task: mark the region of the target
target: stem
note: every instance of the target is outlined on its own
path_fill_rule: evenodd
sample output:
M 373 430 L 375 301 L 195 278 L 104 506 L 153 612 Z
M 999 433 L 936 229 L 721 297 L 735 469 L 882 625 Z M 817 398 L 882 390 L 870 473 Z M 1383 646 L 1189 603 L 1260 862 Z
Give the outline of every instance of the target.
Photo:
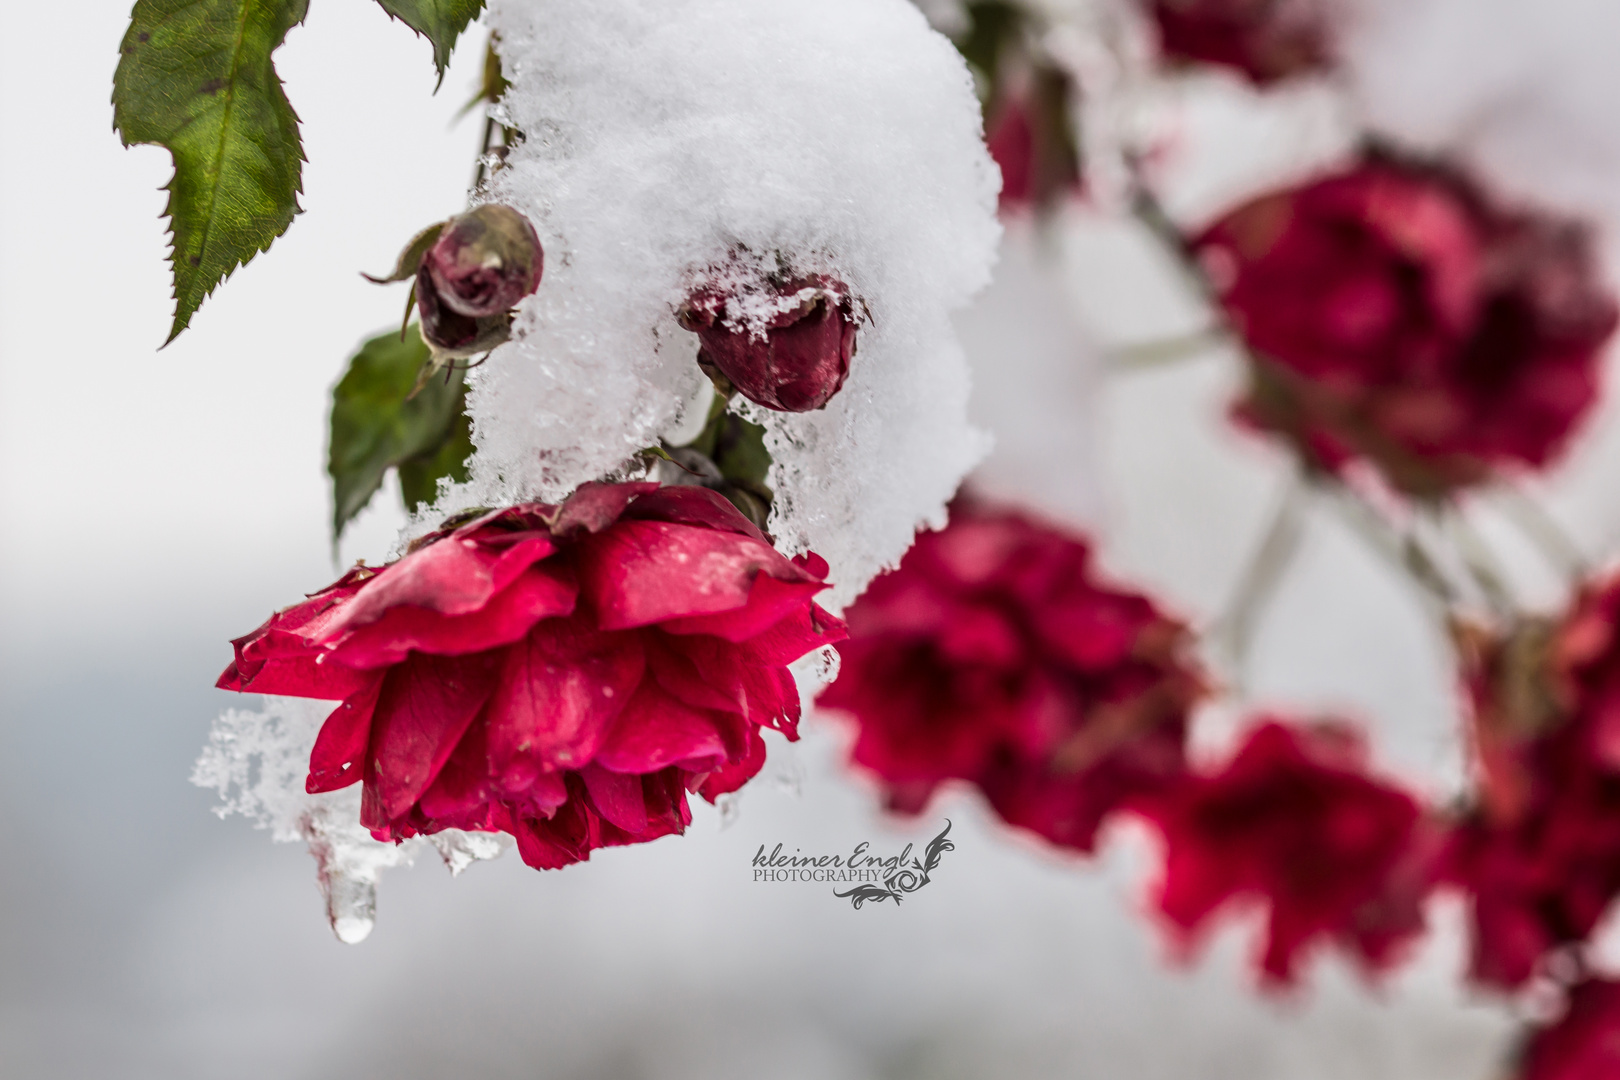
M 1232 600 L 1210 629 L 1211 640 L 1224 646 L 1233 670 L 1234 682 L 1241 697 L 1245 692 L 1245 673 L 1249 651 L 1260 619 L 1298 553 L 1303 535 L 1303 485 L 1298 472 L 1290 475 L 1273 511 L 1264 535 L 1254 551 L 1234 591 Z
M 1314 486 L 1340 512 L 1342 519 L 1376 551 L 1384 555 L 1398 571 L 1416 583 L 1443 614 L 1458 606 L 1460 599 L 1456 589 L 1440 570 L 1438 564 L 1413 533 L 1400 533 L 1366 503 L 1333 481 L 1319 481 Z
M 1436 511 L 1435 516 L 1438 525 L 1450 537 L 1473 583 L 1495 613 L 1510 620 L 1517 608 L 1506 585 L 1500 562 L 1479 533 L 1454 503 L 1446 503 Z
M 1506 514 L 1554 568 L 1573 582 L 1578 581 L 1588 575 L 1591 568 L 1589 560 L 1572 538 L 1539 502 L 1525 494 L 1519 487 L 1508 484 L 1497 489 L 1498 503 Z
M 1208 328 L 1187 334 L 1120 346 L 1108 352 L 1105 362 L 1110 369 L 1117 371 L 1137 371 L 1197 358 L 1218 347 L 1230 345 L 1230 337 L 1220 328 Z

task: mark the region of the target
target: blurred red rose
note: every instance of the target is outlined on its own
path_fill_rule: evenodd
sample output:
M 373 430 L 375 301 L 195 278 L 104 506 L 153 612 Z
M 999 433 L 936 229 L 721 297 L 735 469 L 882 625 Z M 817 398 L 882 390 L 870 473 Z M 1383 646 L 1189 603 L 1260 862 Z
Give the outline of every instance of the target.
M 1235 210 L 1193 241 L 1235 327 L 1255 355 L 1250 389 L 1238 412 L 1247 422 L 1290 438 L 1313 467 L 1336 471 L 1357 457 L 1370 460 L 1400 490 L 1428 496 L 1483 479 L 1503 465 L 1542 467 L 1555 457 L 1598 396 L 1600 353 L 1617 323 L 1616 303 L 1599 281 L 1587 234 L 1579 225 L 1549 217 L 1494 209 L 1466 179 L 1449 172 L 1374 156 L 1334 176 L 1253 201 Z
M 1152 15 L 1159 29 L 1161 51 L 1168 57 L 1224 66 L 1243 72 L 1255 83 L 1263 84 L 1329 65 L 1329 31 L 1326 0 L 1151 0 Z
M 747 399 L 775 411 L 804 412 L 823 408 L 842 387 L 856 350 L 859 306 L 848 287 L 827 276 L 819 275 L 789 280 L 764 299 L 741 298 L 716 288 L 703 288 L 691 295 L 680 314 L 681 326 L 699 335 L 701 343 L 698 362 L 708 373 L 722 375 Z
M 1569 993 L 1566 1012 L 1558 1021 L 1535 1032 L 1524 1046 L 1515 1080 L 1612 1080 L 1620 1075 L 1620 982 L 1590 978 L 1575 986 Z
M 560 506 L 527 504 L 496 511 L 420 540 L 409 554 L 380 570 L 359 568 L 235 642 L 236 659 L 219 680 L 224 689 L 342 700 L 321 730 L 310 759 L 309 791 L 334 790 L 364 779 L 361 823 L 385 841 L 452 828 L 511 832 L 527 864 L 549 869 L 585 859 L 595 847 L 641 842 L 681 831 L 690 820 L 686 791 L 712 799 L 751 779 L 763 763 L 762 725 L 795 739 L 800 699 L 785 664 L 843 636 L 843 625 L 811 601 L 825 586 L 826 564 L 813 554 L 789 562 L 721 496 L 700 487 L 661 488 L 644 484 L 587 484 Z
M 1294 726 L 1267 719 L 1252 732 L 1231 762 L 1214 775 L 1190 777 L 1167 791 L 1148 812 L 1166 839 L 1166 866 L 1159 907 L 1178 932 L 1191 937 L 1230 901 L 1258 901 L 1269 910 L 1261 970 L 1271 980 L 1291 982 L 1301 954 L 1322 937 L 1340 942 L 1377 970 L 1399 958 L 1400 947 L 1423 929 L 1421 904 L 1430 884 L 1435 842 L 1412 796 L 1367 774 L 1364 745 L 1354 733 L 1339 725 Z
M 1469 894 L 1473 911 L 1473 976 L 1482 982 L 1508 988 L 1524 984 L 1551 950 L 1584 942 L 1620 892 L 1620 643 L 1615 636 L 1620 614 L 1620 576 L 1584 588 L 1568 614 L 1558 621 L 1527 619 L 1508 633 L 1465 641 L 1465 675 L 1471 699 L 1480 796 L 1454 830 L 1446 875 Z
M 1073 92 L 1070 77 L 1055 67 L 1043 66 L 1030 77 L 1028 88 L 1009 89 L 999 95 L 986 119 L 986 146 L 1002 172 L 999 206 L 1002 211 L 1030 207 L 1048 211 L 1065 197 L 1079 194 L 1082 189 L 1078 144 L 1071 120 L 1069 100 Z
M 882 778 L 891 810 L 921 812 L 937 786 L 951 778 L 975 783 L 1004 819 L 1062 845 L 1089 852 L 1102 818 L 1128 801 L 1180 774 L 1188 707 L 1202 691 L 1200 676 L 1181 656 L 1182 629 L 1139 594 L 1117 591 L 1094 580 L 1084 542 L 1015 513 L 995 511 L 958 498 L 947 529 L 921 534 L 897 570 L 878 578 L 848 613 L 851 639 L 841 647 L 841 675 L 817 699 L 820 705 L 850 713 L 858 731 L 853 760 Z

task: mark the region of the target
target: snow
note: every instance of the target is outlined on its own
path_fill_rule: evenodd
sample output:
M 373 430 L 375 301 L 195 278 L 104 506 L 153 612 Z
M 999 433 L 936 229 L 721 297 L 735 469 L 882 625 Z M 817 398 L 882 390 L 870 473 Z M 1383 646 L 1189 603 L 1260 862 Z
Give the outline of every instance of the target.
M 953 48 L 906 0 L 830 0 L 810 6 L 787 0 L 503 0 L 487 12 L 513 85 L 500 109 L 526 136 L 486 194 L 530 215 L 547 250 L 546 280 L 521 307 L 514 339 L 475 374 L 470 401 L 477 449 L 470 486 L 445 494 L 440 507 L 562 496 L 582 481 L 625 473 L 630 457 L 686 417 L 702 377 L 695 363 L 697 337 L 679 328 L 674 313 L 700 275 L 716 267 L 785 265 L 795 275 L 825 273 L 847 284 L 870 310 L 846 386 L 824 411 L 787 416 L 741 403 L 738 410 L 767 427 L 777 499 L 770 528 L 788 552 L 815 549 L 831 563 L 835 606 L 851 600 L 877 571 L 898 561 L 920 523 L 941 523 L 944 504 L 989 443 L 967 422 L 968 374 L 948 317 L 988 282 L 1000 231 L 993 214 L 1000 177 L 982 146 L 979 112 L 969 72 Z
M 511 842 L 508 837 L 451 830 L 398 844 L 374 840 L 360 824 L 361 787 L 356 785 L 333 792 L 310 794 L 303 789 L 310 753 L 321 724 L 332 710 L 333 702 L 266 696 L 262 712 L 228 710 L 217 719 L 191 777 L 193 784 L 218 791 L 223 802 L 214 809 L 221 818 L 238 813 L 269 832 L 276 843 L 305 841 L 317 863 L 317 875 L 334 933 L 347 944 L 363 941 L 375 926 L 376 888 L 381 870 L 408 865 L 431 843 L 454 875 L 475 861 L 498 857 Z

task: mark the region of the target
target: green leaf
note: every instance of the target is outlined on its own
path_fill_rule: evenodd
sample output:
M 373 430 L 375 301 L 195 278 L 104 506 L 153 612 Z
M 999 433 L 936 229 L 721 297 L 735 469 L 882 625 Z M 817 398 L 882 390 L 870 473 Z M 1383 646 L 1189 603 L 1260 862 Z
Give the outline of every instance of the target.
M 378 0 L 379 5 L 391 16 L 403 22 L 417 33 L 428 38 L 434 48 L 434 61 L 441 83 L 458 37 L 484 7 L 484 0 Z
M 402 496 L 406 509 L 414 514 L 422 505 L 430 504 L 437 498 L 439 478 L 446 477 L 457 483 L 468 481 L 470 475 L 466 465 L 474 449 L 471 437 L 471 420 L 465 409 L 465 387 L 463 383 L 450 434 L 435 450 L 401 462 L 398 467 Z
M 185 329 L 196 310 L 219 283 L 282 235 L 300 209 L 302 151 L 296 116 L 286 98 L 271 58 L 289 30 L 303 20 L 309 0 L 136 0 L 114 79 L 114 124 L 126 146 L 155 143 L 170 150 L 175 166 L 165 213 L 170 219 L 176 312 L 167 343 Z
M 404 340 L 393 330 L 365 341 L 333 392 L 328 469 L 333 485 L 333 532 L 334 542 L 348 522 L 368 504 L 390 467 L 398 467 L 408 510 L 433 499 L 440 475 L 465 480 L 465 458 L 471 453 L 470 428 L 464 413 L 465 389 L 463 372 L 454 368 L 446 378 L 430 378 L 412 398 L 420 371 L 430 358 L 430 350 L 413 327 Z

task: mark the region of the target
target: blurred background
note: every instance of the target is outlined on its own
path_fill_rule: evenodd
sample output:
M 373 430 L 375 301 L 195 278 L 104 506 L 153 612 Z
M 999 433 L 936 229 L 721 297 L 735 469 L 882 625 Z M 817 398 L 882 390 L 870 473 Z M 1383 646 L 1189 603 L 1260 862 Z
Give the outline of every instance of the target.
M 216 797 L 186 782 L 214 715 L 243 702 L 212 687 L 234 637 L 333 573 L 324 464 L 326 395 L 356 343 L 397 319 L 404 293 L 367 286 L 356 271 L 384 269 L 409 233 L 462 207 L 480 132 L 477 118 L 453 119 L 475 86 L 482 36 L 469 34 L 436 97 L 427 44 L 362 0 L 317 2 L 276 59 L 305 127 L 304 213 L 271 253 L 239 271 L 176 343 L 160 351 L 170 312 L 161 212 L 171 164 L 160 148 L 120 149 L 107 104 L 126 0 L 12 6 L 0 99 L 0 805 L 0 1077 L 228 1077 L 842 1078 L 1073 1077 L 1481 1080 L 1493 1075 L 1517 1024 L 1510 1009 L 1462 991 L 1459 912 L 1443 903 L 1418 961 L 1375 988 L 1330 956 L 1317 959 L 1295 997 L 1260 995 L 1247 968 L 1250 924 L 1235 926 L 1195 958 L 1174 957 L 1145 913 L 1147 841 L 1125 825 L 1093 862 L 1056 855 L 999 826 L 965 793 L 944 798 L 914 823 L 883 818 L 870 783 L 839 768 L 847 739 L 835 721 L 814 717 L 790 753 L 780 745 L 728 824 L 702 803 L 687 837 L 597 853 L 588 865 L 540 875 L 510 856 L 452 879 L 430 860 L 384 875 L 375 933 L 358 947 L 331 936 L 306 852 L 209 812 Z M 1196 330 L 1201 318 L 1147 238 L 1113 219 L 1074 207 L 1045 234 L 1012 222 L 997 282 L 960 323 L 979 372 L 979 417 L 1001 440 L 979 483 L 1095 532 L 1109 570 L 1206 624 L 1226 607 L 1286 479 L 1281 457 L 1228 429 L 1224 411 L 1240 372 L 1220 351 L 1151 367 L 1111 370 L 1122 347 Z M 1605 0 L 1361 0 L 1341 90 L 1387 136 L 1461 157 L 1499 188 L 1597 221 L 1613 277 L 1620 192 L 1620 8 Z M 1326 514 L 1309 513 L 1301 553 L 1260 621 L 1240 682 L 1252 702 L 1342 712 L 1374 727 L 1381 766 L 1440 796 L 1458 777 L 1454 700 L 1441 643 L 1405 586 Z M 1188 219 L 1333 159 L 1353 130 L 1335 93 L 1307 85 L 1262 103 L 1232 78 L 1205 74 L 1163 106 L 1183 134 L 1163 165 L 1169 202 Z M 949 816 L 956 844 L 929 887 L 904 903 L 853 910 L 823 885 L 751 883 L 749 861 L 760 844 L 829 852 L 927 841 Z M 1620 553 L 1620 421 L 1611 402 L 1538 497 L 1598 560 Z M 339 563 L 384 557 L 403 518 L 389 489 L 345 536 Z M 1528 589 L 1556 595 L 1528 552 L 1505 548 Z M 1199 743 L 1223 746 L 1235 713 L 1202 716 Z

